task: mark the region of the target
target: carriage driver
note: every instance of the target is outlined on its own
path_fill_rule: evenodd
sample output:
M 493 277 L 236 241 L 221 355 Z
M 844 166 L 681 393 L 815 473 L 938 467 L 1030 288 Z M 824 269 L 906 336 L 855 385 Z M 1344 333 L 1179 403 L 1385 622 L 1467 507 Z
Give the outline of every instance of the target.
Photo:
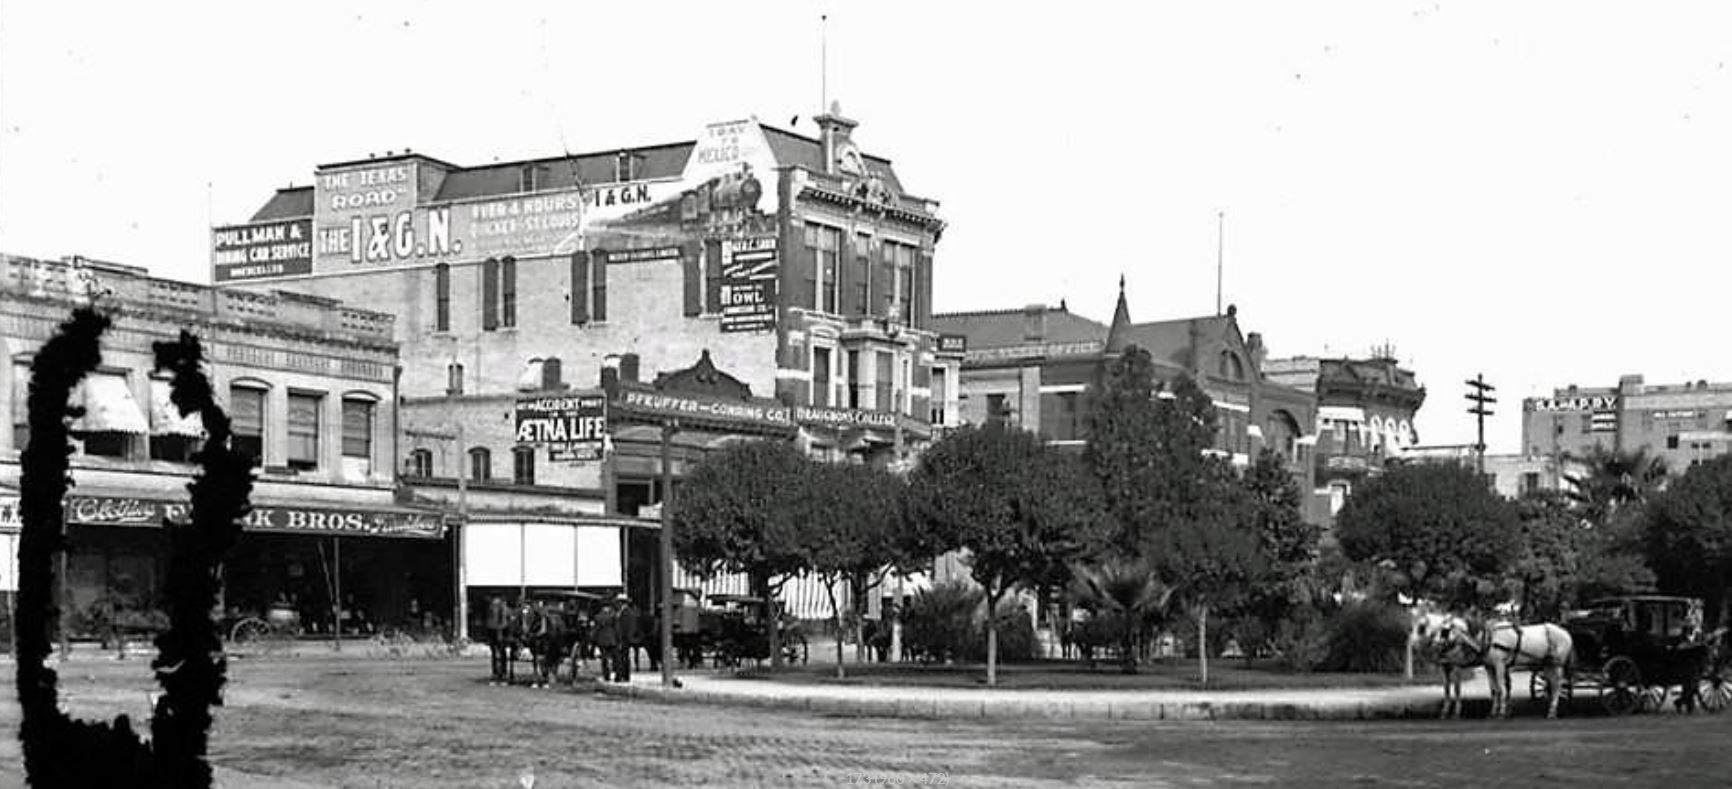
M 618 637 L 616 603 L 609 601 L 601 606 L 594 618 L 591 633 L 591 642 L 599 655 L 601 677 L 603 681 L 614 681 L 616 673 Z

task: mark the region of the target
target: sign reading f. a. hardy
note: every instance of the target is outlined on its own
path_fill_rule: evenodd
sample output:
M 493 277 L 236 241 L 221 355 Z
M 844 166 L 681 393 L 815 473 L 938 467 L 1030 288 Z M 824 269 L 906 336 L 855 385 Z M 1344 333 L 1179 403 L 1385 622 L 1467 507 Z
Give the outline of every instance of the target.
M 519 399 L 515 404 L 516 443 L 547 446 L 551 460 L 597 460 L 601 458 L 607 431 L 606 402 L 604 394 Z

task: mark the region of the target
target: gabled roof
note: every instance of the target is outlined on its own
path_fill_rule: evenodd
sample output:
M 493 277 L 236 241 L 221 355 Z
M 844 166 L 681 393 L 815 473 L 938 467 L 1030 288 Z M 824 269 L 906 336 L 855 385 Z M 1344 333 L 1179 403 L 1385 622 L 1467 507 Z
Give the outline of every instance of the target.
M 451 170 L 445 177 L 434 200 L 438 202 L 521 192 L 523 170 L 535 165 L 537 190 L 572 188 L 580 183 L 589 184 L 609 183 L 617 181 L 618 150 L 495 164 Z M 675 178 L 682 173 L 694 143 L 682 142 L 625 150 L 639 158 L 637 176 L 641 179 Z
M 257 222 L 280 219 L 311 217 L 314 213 L 314 191 L 312 186 L 280 188 L 266 204 L 257 211 L 249 221 Z
M 1040 306 L 1033 308 L 946 313 L 932 315 L 931 329 L 942 334 L 954 334 L 966 336 L 969 350 L 1023 345 L 1033 342 L 1068 343 L 1104 340 L 1107 328 L 1104 324 L 1070 312 L 1063 304 L 1057 307 Z M 1045 320 L 1040 340 L 1029 339 L 1029 326 L 1038 314 Z
M 779 164 L 801 167 L 813 172 L 825 172 L 821 141 L 764 124 L 760 124 L 765 134 L 773 155 Z M 904 191 L 894 172 L 889 160 L 862 152 L 862 157 L 868 170 L 882 178 L 893 194 L 901 195 Z
M 1115 336 L 1115 343 L 1119 343 L 1122 336 L 1122 345 L 1136 345 L 1148 351 L 1154 359 L 1185 367 L 1191 366 L 1191 355 L 1194 351 L 1193 332 L 1204 337 L 1219 336 L 1228 329 L 1236 329 L 1233 316 L 1217 315 L 1192 318 L 1185 318 L 1138 324 L 1131 324 L 1123 330 L 1121 335 Z

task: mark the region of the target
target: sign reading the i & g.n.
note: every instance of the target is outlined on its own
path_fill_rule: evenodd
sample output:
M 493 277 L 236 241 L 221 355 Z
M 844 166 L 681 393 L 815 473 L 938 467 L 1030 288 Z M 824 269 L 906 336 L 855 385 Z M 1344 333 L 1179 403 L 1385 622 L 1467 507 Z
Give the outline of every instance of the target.
M 599 460 L 602 456 L 607 429 L 606 402 L 604 394 L 519 399 L 515 404 L 516 443 L 547 446 L 551 460 Z

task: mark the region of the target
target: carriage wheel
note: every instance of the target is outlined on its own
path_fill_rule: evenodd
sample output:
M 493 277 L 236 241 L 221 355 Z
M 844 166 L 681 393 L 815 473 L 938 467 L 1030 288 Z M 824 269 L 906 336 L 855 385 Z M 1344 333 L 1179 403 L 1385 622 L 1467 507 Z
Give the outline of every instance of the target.
M 1627 657 L 1619 656 L 1608 661 L 1604 668 L 1604 679 L 1601 691 L 1601 702 L 1605 709 L 1613 715 L 1624 715 L 1635 711 L 1639 703 L 1642 689 L 1640 672 L 1634 661 Z
M 1728 682 L 1727 678 L 1717 675 L 1701 678 L 1698 688 L 1698 702 L 1704 710 L 1710 713 L 1718 713 L 1732 706 L 1732 682 Z
M 272 633 L 272 627 L 262 620 L 255 617 L 249 617 L 236 624 L 231 630 L 230 641 L 238 645 L 255 644 L 262 641 Z

